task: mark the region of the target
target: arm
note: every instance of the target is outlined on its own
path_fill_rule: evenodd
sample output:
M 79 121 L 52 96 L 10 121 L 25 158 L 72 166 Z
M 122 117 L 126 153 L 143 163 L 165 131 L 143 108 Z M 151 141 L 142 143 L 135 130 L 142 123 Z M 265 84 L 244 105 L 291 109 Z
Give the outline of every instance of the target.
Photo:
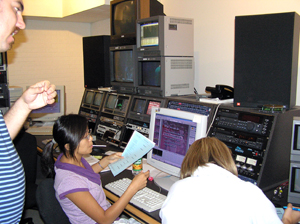
M 300 220 L 300 213 L 299 211 L 295 211 L 292 209 L 293 207 L 291 203 L 289 203 L 286 210 L 285 211 L 283 216 L 282 221 L 284 224 L 295 224 L 299 222 Z
M 40 108 L 48 104 L 54 103 L 54 99 L 56 95 L 55 86 L 51 85 L 49 81 L 42 81 L 32 86 L 24 92 L 21 96 L 4 116 L 4 119 L 11 137 L 13 139 L 14 139 L 23 125 L 31 110 Z
M 72 193 L 65 196 L 70 199 L 74 204 L 95 221 L 102 224 L 111 223 L 121 214 L 126 206 L 137 191 L 145 187 L 147 182 L 147 179 L 149 175 L 149 171 L 138 174 L 132 181 L 132 182 L 122 196 L 110 207 L 105 211 L 102 208 L 92 196 L 89 192 L 80 192 Z
M 118 160 L 123 158 L 121 152 L 117 152 L 119 153 L 115 153 L 109 156 L 107 156 L 102 159 L 97 163 L 92 166 L 92 170 L 93 169 L 95 173 L 99 173 L 100 172 L 104 169 L 110 164 Z

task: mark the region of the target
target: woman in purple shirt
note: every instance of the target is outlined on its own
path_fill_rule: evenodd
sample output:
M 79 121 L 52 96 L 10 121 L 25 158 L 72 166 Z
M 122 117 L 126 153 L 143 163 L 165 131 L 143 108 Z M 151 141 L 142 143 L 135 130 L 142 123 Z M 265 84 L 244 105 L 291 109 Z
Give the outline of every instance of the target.
M 134 178 L 132 182 L 124 193 L 117 202 L 111 205 L 106 201 L 106 197 L 102 188 L 99 172 L 109 165 L 117 160 L 122 158 L 121 153 L 116 153 L 104 158 L 96 164 L 91 167 L 83 157 L 83 155 L 91 153 L 93 145 L 92 138 L 88 131 L 88 126 L 86 118 L 79 115 L 74 115 L 70 114 L 59 118 L 55 123 L 53 129 L 53 135 L 54 141 L 47 144 L 43 152 L 42 163 L 48 174 L 54 174 L 52 170 L 55 170 L 55 180 L 54 187 L 56 192 L 56 196 L 61 206 L 68 217 L 71 223 L 85 224 L 106 223 L 112 223 L 117 219 L 136 192 L 146 186 L 148 176 L 149 172 L 142 172 Z M 52 152 L 56 142 L 62 152 L 53 166 L 53 161 Z

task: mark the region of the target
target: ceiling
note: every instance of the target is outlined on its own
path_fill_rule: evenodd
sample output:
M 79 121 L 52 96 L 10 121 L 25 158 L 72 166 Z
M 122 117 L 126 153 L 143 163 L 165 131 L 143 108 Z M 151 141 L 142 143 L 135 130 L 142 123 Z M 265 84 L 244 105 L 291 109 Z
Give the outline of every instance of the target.
M 26 21 L 26 19 L 31 20 L 35 20 L 54 21 L 73 22 L 91 23 L 107 19 L 111 18 L 110 17 L 110 5 L 102 5 L 98 7 L 97 7 L 84 11 L 68 16 L 61 18 L 48 17 L 28 16 L 23 16 Z

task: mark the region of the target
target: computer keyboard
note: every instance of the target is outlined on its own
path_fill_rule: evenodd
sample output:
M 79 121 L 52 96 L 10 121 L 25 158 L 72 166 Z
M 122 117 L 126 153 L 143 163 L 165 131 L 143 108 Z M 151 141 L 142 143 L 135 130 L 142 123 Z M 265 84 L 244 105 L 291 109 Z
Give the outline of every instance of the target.
M 161 208 L 162 205 L 166 198 L 166 196 L 151 189 L 147 187 L 146 187 L 137 192 L 130 201 L 131 203 L 140 208 L 148 212 L 152 212 Z M 105 188 L 117 195 L 120 196 L 125 192 L 127 188 L 130 184 L 132 180 L 128 178 L 124 178 L 119 180 L 118 180 L 105 185 Z
M 53 126 L 42 126 L 38 127 L 36 126 L 32 126 L 30 127 L 25 131 L 27 132 L 34 135 L 52 135 Z

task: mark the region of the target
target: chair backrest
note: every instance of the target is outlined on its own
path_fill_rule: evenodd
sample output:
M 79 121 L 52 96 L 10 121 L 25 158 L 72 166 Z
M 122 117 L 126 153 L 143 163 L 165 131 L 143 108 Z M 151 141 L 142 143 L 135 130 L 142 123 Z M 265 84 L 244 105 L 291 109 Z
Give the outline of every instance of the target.
M 37 144 L 36 137 L 28 133 L 23 130 L 21 130 L 19 134 L 16 137 L 13 142 L 21 160 L 24 168 L 26 180 L 26 184 L 25 205 L 24 209 L 36 208 L 37 204 L 36 203 L 36 191 L 37 187 L 36 183 L 37 163 Z
M 70 224 L 68 217 L 66 215 L 62 209 L 58 201 L 55 196 L 54 184 L 54 180 L 51 178 L 47 178 L 42 181 L 39 184 L 37 188 L 36 194 L 37 204 L 39 212 L 39 213 L 45 224 Z

